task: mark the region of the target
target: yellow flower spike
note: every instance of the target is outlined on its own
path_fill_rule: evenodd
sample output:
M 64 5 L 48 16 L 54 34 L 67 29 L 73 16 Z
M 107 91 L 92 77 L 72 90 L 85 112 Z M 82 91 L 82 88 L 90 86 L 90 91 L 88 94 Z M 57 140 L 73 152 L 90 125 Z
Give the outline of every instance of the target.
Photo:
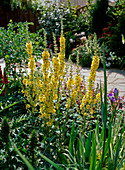
M 61 35 L 60 40 L 60 52 L 63 52 L 65 48 L 65 37 L 64 39 L 63 35 Z
M 32 42 L 31 41 L 26 43 L 27 51 L 28 55 L 31 55 L 32 54 L 32 50 L 33 46 L 32 48 Z
M 29 60 L 29 66 L 31 73 L 31 75 L 33 71 L 34 73 L 35 69 L 35 61 L 33 56 L 31 54 L 31 56 Z M 32 78 L 32 74 L 31 76 Z
M 99 57 L 97 56 L 93 56 L 93 60 L 91 65 L 91 69 L 88 81 L 88 86 L 87 84 L 88 90 L 88 91 L 85 96 L 86 100 L 86 105 L 87 103 L 86 108 L 87 110 L 90 109 L 90 105 L 93 105 L 95 103 L 95 99 L 92 98 L 93 92 L 93 88 L 95 83 L 96 71 L 98 69 L 99 65 Z M 94 112 L 91 108 L 91 112 L 93 115 Z M 83 99 L 81 104 L 81 106 L 83 102 Z M 83 106 L 79 107 L 83 109 L 83 107 L 81 107 Z
M 68 83 L 67 81 L 67 86 L 68 90 L 71 90 L 73 86 L 74 82 L 73 78 L 69 78 Z

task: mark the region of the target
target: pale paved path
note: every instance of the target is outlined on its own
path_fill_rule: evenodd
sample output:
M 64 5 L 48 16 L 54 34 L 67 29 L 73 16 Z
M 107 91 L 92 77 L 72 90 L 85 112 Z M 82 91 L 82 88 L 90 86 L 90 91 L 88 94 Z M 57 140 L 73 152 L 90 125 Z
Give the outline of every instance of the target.
M 107 87 L 108 93 L 116 88 L 120 91 L 119 92 L 120 97 L 125 97 L 125 71 L 122 71 L 118 69 L 108 69 L 106 70 L 107 80 Z M 97 71 L 95 85 L 95 87 L 98 82 L 100 85 L 100 79 L 101 81 L 103 86 L 104 82 L 104 74 L 103 69 L 99 68 Z M 89 74 L 90 72 L 90 68 L 86 68 L 86 67 L 84 68 L 80 67 L 80 71 L 81 77 L 85 76 L 86 84 L 87 86 Z M 0 64 L 2 68 L 2 71 L 5 66 L 5 65 L 4 61 L 0 60 Z M 73 64 L 73 73 L 75 76 L 76 70 L 76 64 Z M 68 76 L 69 72 L 69 70 L 67 74 Z M 42 63 L 42 61 L 39 62 Z
M 106 69 L 107 81 L 107 89 L 108 93 L 116 88 L 119 90 L 119 94 L 122 98 L 124 96 L 125 98 L 125 71 L 124 71 L 117 69 Z M 104 72 L 102 68 L 100 68 L 97 70 L 96 77 L 95 86 L 98 82 L 100 85 L 100 79 L 102 83 L 101 83 L 103 87 L 104 81 Z M 90 72 L 90 68 L 83 67 L 85 68 L 80 67 L 80 72 L 82 77 L 83 75 L 85 76 L 86 84 L 87 86 L 89 74 Z M 73 71 L 74 69 L 73 73 L 75 74 L 76 66 L 77 65 L 73 64 Z

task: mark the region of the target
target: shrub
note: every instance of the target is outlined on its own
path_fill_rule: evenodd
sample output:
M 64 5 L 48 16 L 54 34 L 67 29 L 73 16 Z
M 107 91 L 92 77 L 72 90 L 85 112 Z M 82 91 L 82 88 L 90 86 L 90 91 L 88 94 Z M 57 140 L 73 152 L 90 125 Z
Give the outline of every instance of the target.
M 70 3 L 70 0 L 67 7 L 63 4 L 60 5 L 62 6 L 58 6 L 58 4 L 52 4 L 52 6 L 50 1 L 46 1 L 46 2 L 45 6 L 40 6 L 40 15 L 38 19 L 39 19 L 40 28 L 44 28 L 46 30 L 47 34 L 48 46 L 51 45 L 51 48 L 54 47 L 52 39 L 52 33 L 55 33 L 56 37 L 59 38 L 60 31 L 61 25 L 61 19 L 63 19 L 63 21 L 64 29 L 63 27 L 65 38 L 66 36 L 66 57 L 68 58 L 69 53 L 70 55 L 71 50 L 74 46 L 74 45 L 73 41 L 71 44 L 70 40 L 71 38 L 73 39 L 75 38 L 74 34 L 77 33 L 84 31 L 85 27 L 85 20 L 83 16 L 84 15 L 77 16 L 76 9 L 77 11 L 77 8 L 73 8 Z M 59 40 L 58 43 L 59 45 Z
M 98 37 L 99 34 L 100 36 L 102 32 L 102 28 L 104 28 L 107 24 L 107 14 L 106 14 L 108 7 L 108 0 L 102 1 L 104 0 L 96 0 L 95 4 L 93 6 L 92 10 L 90 12 L 90 18 L 89 23 L 90 21 L 89 25 L 90 23 L 90 29 L 91 33 L 96 33 Z
M 28 56 L 25 49 L 25 45 L 27 41 L 27 33 L 29 37 L 32 40 L 34 48 L 34 55 L 36 56 L 37 60 L 41 54 L 41 51 L 43 43 L 42 39 L 40 36 L 41 29 L 40 31 L 36 33 L 32 33 L 28 32 L 28 25 L 33 24 L 31 23 L 26 23 L 28 22 L 22 23 L 21 22 L 17 24 L 18 23 L 13 24 L 12 21 L 12 19 L 8 25 L 8 26 L 7 30 L 1 27 L 0 30 L 0 58 L 4 58 L 6 65 L 7 74 L 11 74 L 15 71 L 14 69 L 16 66 L 17 63 L 20 68 L 26 61 L 27 64 L 28 60 Z
M 124 59 L 125 53 L 125 52 L 124 48 L 125 44 L 122 44 L 122 34 L 125 35 L 125 12 L 124 3 L 118 6 L 113 7 L 115 8 L 110 8 L 108 12 L 109 18 L 109 24 L 107 28 L 107 31 L 103 32 L 102 38 L 101 42 L 103 40 L 110 50 L 115 53 L 116 56 L 113 63 L 112 64 L 113 67 L 120 67 L 121 69 L 125 67 Z
M 94 35 L 88 36 L 88 40 L 87 38 L 84 43 L 78 47 L 73 49 L 71 56 L 71 59 L 76 62 L 77 54 L 79 57 L 79 61 L 81 66 L 84 67 L 90 67 L 91 65 L 93 55 L 96 55 L 97 50 L 100 58 L 101 63 L 100 61 L 100 66 L 102 66 L 102 62 L 103 50 L 105 50 L 106 58 L 105 56 L 106 67 L 110 67 L 113 61 L 114 55 L 109 49 L 106 45 L 102 44 L 101 46 L 100 41 L 101 40 L 97 40 L 97 38 L 96 34 Z

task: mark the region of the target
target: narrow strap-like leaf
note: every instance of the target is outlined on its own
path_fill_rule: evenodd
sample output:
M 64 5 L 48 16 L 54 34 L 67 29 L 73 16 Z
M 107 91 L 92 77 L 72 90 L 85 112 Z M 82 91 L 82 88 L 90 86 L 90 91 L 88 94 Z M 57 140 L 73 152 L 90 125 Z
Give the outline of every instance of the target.
M 40 156 L 48 162 L 58 170 L 64 170 L 64 169 L 52 161 L 48 158 L 42 154 L 38 152 L 37 152 Z
M 26 165 L 30 170 L 35 170 L 31 164 L 29 162 L 22 154 L 17 148 L 15 144 L 12 142 L 11 142 L 14 148 L 21 158 Z

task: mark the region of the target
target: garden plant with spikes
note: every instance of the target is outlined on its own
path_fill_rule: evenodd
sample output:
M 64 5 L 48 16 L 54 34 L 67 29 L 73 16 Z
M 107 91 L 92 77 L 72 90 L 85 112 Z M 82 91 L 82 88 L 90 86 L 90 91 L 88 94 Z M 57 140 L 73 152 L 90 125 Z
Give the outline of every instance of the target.
M 37 113 L 37 105 L 39 105 L 40 117 L 45 120 L 45 124 L 52 125 L 52 122 L 56 119 L 56 115 L 58 118 L 58 111 L 60 107 L 60 103 L 61 95 L 64 95 L 63 90 L 60 93 L 60 89 L 63 88 L 63 81 L 66 75 L 65 50 L 65 39 L 63 35 L 63 28 L 61 32 L 60 43 L 60 51 L 58 54 L 56 48 L 56 42 L 55 45 L 55 56 L 53 56 L 52 61 L 52 66 L 50 66 L 50 61 L 49 59 L 50 55 L 47 49 L 46 37 L 46 33 L 44 30 L 44 44 L 45 48 L 42 54 L 43 62 L 41 72 L 39 76 L 39 73 L 35 71 L 35 62 L 34 58 L 32 54 L 33 51 L 31 42 L 28 42 L 26 46 L 27 46 L 27 50 L 29 58 L 29 62 L 30 74 L 26 76 L 23 80 L 23 89 L 22 91 L 26 97 L 26 101 L 28 101 L 26 108 L 31 108 L 32 112 L 33 115 L 36 110 Z M 82 80 L 80 76 L 79 64 L 79 60 L 77 56 L 77 68 L 75 78 L 73 78 L 72 71 L 72 63 L 71 59 L 69 62 L 70 72 L 70 76 L 67 81 L 66 83 L 66 87 L 68 91 L 69 96 L 66 96 L 66 105 L 67 111 L 74 107 L 75 106 L 77 107 L 77 111 L 75 111 L 79 114 L 79 118 L 82 117 L 86 116 L 93 117 L 94 112 L 96 112 L 96 107 L 99 102 L 100 94 L 98 91 L 94 91 L 96 72 L 99 66 L 99 59 L 97 51 L 95 55 L 93 58 L 93 62 L 92 62 L 90 75 L 88 81 L 88 91 L 83 95 L 79 98 L 81 92 L 83 93 L 83 89 L 82 88 L 82 92 L 80 88 Z M 80 100 L 79 104 L 80 108 L 78 107 L 77 100 Z M 57 101 L 56 103 L 54 102 Z
M 44 48 L 42 55 L 43 62 L 41 68 L 37 69 L 34 58 L 32 42 L 29 39 L 26 45 L 26 50 L 28 54 L 28 66 L 30 70 L 29 74 L 22 74 L 22 79 L 20 79 L 22 93 L 24 96 L 23 100 L 26 108 L 26 113 L 18 116 L 18 117 L 13 116 L 9 117 L 6 113 L 7 118 L 2 119 L 2 122 L 9 121 L 9 126 L 7 134 L 9 141 L 8 149 L 9 157 L 6 154 L 6 148 L 4 144 L 4 140 L 0 140 L 0 146 L 1 152 L 0 159 L 3 165 L 8 163 L 8 167 L 12 167 L 16 169 L 20 168 L 39 169 L 50 169 L 55 167 L 57 169 L 89 169 L 91 170 L 96 169 L 98 170 L 106 168 L 110 169 L 112 167 L 115 169 L 123 168 L 124 156 L 124 111 L 120 109 L 121 105 L 121 101 L 118 97 L 118 92 L 116 88 L 111 97 L 111 93 L 109 96 L 109 102 L 111 99 L 111 104 L 107 104 L 107 85 L 105 63 L 105 57 L 103 57 L 104 73 L 104 91 L 103 91 L 100 82 L 100 90 L 98 86 L 95 89 L 95 84 L 96 72 L 99 66 L 98 48 L 96 49 L 91 66 L 91 70 L 89 76 L 87 89 L 85 86 L 85 79 L 80 76 L 79 62 L 79 58 L 77 55 L 77 66 L 76 75 L 73 74 L 72 62 L 70 56 L 68 62 L 65 61 L 65 39 L 63 33 L 63 24 L 62 26 L 60 40 L 60 52 L 57 51 L 56 38 L 53 33 L 54 45 L 54 49 L 55 51 L 51 62 L 49 52 L 47 48 L 47 41 L 46 32 L 44 31 Z M 2 139 L 3 129 L 3 123 L 0 122 L 2 131 L 0 134 L 0 138 Z M 69 78 L 67 75 L 68 69 L 70 73 Z M 4 111 L 9 112 L 8 107 Z M 104 101 L 103 98 L 103 93 L 104 95 Z M 112 99 L 114 103 L 112 104 Z

